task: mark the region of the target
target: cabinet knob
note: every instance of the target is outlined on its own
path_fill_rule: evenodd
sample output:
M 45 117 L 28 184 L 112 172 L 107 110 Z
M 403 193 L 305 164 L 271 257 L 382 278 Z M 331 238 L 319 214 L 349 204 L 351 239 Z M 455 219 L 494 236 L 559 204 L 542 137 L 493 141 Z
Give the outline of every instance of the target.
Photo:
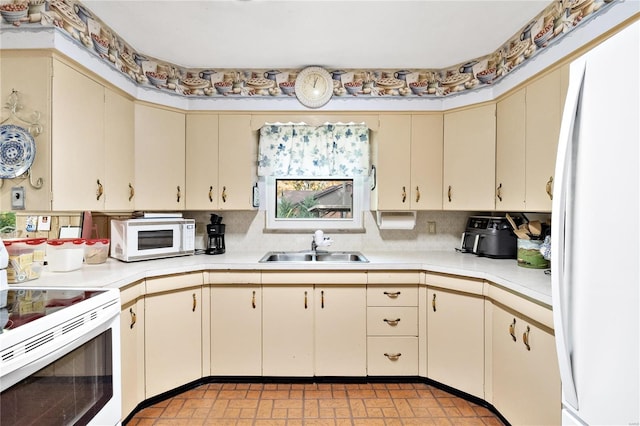
M 393 326 L 397 326 L 401 319 L 399 318 L 398 318 L 394 320 L 386 319 L 386 317 L 383 321 L 387 323 L 388 325 Z
M 386 353 L 384 353 L 384 356 L 388 358 L 389 360 L 393 361 L 397 361 L 400 357 L 403 354 L 399 353 L 392 354 Z
M 514 342 L 517 340 L 515 333 L 516 319 L 514 318 L 512 323 L 509 326 L 509 332 Z
M 420 193 L 419 186 L 416 186 L 416 203 L 419 202 L 420 198 Z
M 136 324 L 137 318 L 136 313 L 132 310 L 134 309 L 130 308 L 129 311 L 131 317 L 130 328 L 131 329 L 133 329 L 135 324 Z
M 531 349 L 530 345 L 529 344 L 529 340 L 530 326 L 527 326 L 526 332 L 524 333 L 523 334 L 523 342 L 527 350 L 530 351 Z
M 101 196 L 103 195 L 103 186 L 100 181 L 101 180 L 97 179 L 97 185 L 96 196 L 96 200 L 100 200 Z
M 131 201 L 133 198 L 135 193 L 134 188 L 131 183 L 128 184 L 129 188 L 129 194 L 128 201 Z
M 210 186 L 208 193 L 208 197 L 210 202 L 213 202 L 213 186 Z
M 551 176 L 547 182 L 546 185 L 546 192 L 550 199 L 553 200 L 552 185 L 553 187 L 553 176 Z
M 501 203 L 502 201 L 501 191 L 502 187 L 502 183 L 500 183 L 496 189 L 496 196 Z

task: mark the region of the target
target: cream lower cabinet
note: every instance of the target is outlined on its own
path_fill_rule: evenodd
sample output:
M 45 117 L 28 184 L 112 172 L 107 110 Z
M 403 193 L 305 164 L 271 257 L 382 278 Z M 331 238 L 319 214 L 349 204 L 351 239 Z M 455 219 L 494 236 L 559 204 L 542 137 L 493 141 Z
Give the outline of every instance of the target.
M 491 364 L 493 397 L 491 402 L 502 415 L 513 425 L 561 425 L 561 390 L 555 346 L 554 336 L 549 328 L 517 312 L 498 303 L 491 305 L 491 342 L 492 360 Z
M 211 321 L 211 376 L 260 376 L 262 371 L 262 290 L 260 284 L 260 273 L 210 273 Z
M 315 376 L 366 376 L 367 372 L 366 363 L 367 358 L 366 347 L 366 287 L 362 285 L 317 285 L 314 290 L 315 343 L 314 372 Z
M 428 287 L 427 292 L 427 374 L 429 378 L 480 398 L 484 399 L 484 364 L 484 299 L 482 295 L 483 281 L 427 274 L 427 286 L 435 284 L 447 285 L 447 290 L 437 287 Z M 466 291 L 448 290 L 452 288 L 463 289 Z
M 144 333 L 145 324 L 144 319 L 144 282 L 138 282 L 121 289 L 120 341 L 121 347 L 121 359 L 122 421 L 128 416 L 145 397 L 145 371 L 144 364 L 145 360 Z
M 263 285 L 263 317 L 262 332 L 263 336 L 262 361 L 262 371 L 264 376 L 314 376 L 314 342 L 313 329 L 314 317 L 313 313 L 314 297 L 314 290 L 313 285 Z
M 146 280 L 145 319 L 145 397 L 149 398 L 180 386 L 202 377 L 202 343 L 203 339 L 202 316 L 203 299 L 202 295 L 203 273 L 176 275 Z

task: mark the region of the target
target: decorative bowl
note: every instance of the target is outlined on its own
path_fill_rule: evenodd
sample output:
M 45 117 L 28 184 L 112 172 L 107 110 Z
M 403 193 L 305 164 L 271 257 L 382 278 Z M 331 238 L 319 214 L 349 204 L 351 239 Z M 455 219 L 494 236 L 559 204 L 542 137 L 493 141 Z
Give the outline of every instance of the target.
M 167 75 L 163 73 L 158 73 L 149 71 L 145 73 L 148 78 L 150 83 L 156 86 L 162 86 L 166 85 L 167 79 Z
M 231 91 L 232 89 L 232 82 L 228 81 L 219 81 L 214 84 L 214 86 L 216 90 L 219 94 L 224 95 Z
M 100 55 L 108 55 L 109 45 L 109 41 L 106 39 L 99 36 L 95 34 L 91 34 L 91 38 L 95 49 Z
M 421 80 L 423 81 L 418 81 L 410 83 L 409 86 L 413 94 L 420 95 L 424 94 L 427 90 L 428 86 L 428 82 L 425 80 Z
M 363 85 L 361 81 L 352 81 L 354 82 L 349 82 L 344 84 L 344 86 L 348 93 L 352 95 L 356 95 L 358 93 L 362 91 Z
M 537 47 L 545 47 L 551 36 L 553 33 L 553 24 L 549 24 L 543 28 L 534 38 L 534 41 Z
M 475 74 L 477 78 L 481 82 L 486 84 L 489 83 L 495 79 L 496 75 L 496 68 L 489 68 Z
M 28 12 L 28 5 L 25 3 L 9 3 L 0 5 L 0 13 L 6 22 L 12 24 L 19 21 L 27 16 Z
M 285 95 L 291 95 L 294 93 L 295 89 L 295 82 L 291 81 L 287 81 L 279 84 L 279 86 L 282 91 Z

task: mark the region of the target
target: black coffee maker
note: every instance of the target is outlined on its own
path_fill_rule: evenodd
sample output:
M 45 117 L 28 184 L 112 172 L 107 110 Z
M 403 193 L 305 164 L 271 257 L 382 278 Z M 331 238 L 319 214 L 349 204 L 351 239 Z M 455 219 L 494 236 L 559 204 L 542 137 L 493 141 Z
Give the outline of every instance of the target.
M 221 223 L 222 221 L 222 217 L 216 214 L 211 214 L 210 223 L 211 224 L 207 224 L 208 243 L 206 251 L 206 254 L 213 255 L 225 253 L 225 224 Z

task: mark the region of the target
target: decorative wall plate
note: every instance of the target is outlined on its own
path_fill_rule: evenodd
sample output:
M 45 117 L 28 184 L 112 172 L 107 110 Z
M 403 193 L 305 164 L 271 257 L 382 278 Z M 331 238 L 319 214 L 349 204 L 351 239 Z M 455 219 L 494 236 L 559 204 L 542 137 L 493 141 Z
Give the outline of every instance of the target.
M 24 128 L 19 126 L 6 124 L 0 126 L 0 178 L 7 179 L 15 178 L 25 173 L 31 166 L 35 157 L 35 142 L 31 134 Z

